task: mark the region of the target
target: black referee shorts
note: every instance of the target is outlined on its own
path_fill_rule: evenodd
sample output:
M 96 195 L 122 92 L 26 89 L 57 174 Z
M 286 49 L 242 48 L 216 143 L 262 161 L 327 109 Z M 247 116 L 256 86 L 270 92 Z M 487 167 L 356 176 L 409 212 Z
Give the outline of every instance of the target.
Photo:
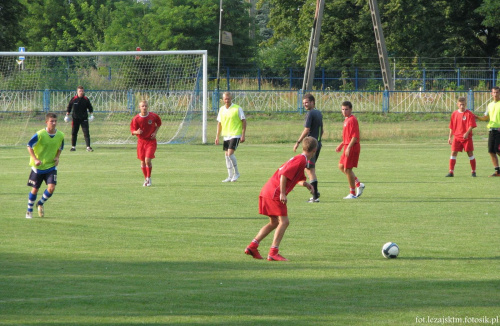
M 488 144 L 488 152 L 491 153 L 500 153 L 500 131 L 496 130 L 491 130 L 489 131 Z

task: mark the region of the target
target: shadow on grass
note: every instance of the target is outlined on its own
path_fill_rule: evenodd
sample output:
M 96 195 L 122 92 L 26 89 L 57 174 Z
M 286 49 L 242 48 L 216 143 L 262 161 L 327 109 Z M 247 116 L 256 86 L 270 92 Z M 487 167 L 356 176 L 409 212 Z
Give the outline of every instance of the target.
M 442 260 L 447 261 L 445 260 L 452 261 L 475 261 L 492 260 L 492 261 L 496 260 L 500 260 L 500 256 L 494 256 L 492 257 L 399 257 L 396 259 L 401 260 L 423 260 L 421 261 L 428 260 Z
M 0 315 L 18 317 L 12 325 L 82 325 L 97 324 L 101 325 L 170 324 L 186 325 L 205 324 L 230 325 L 299 325 L 318 324 L 318 320 L 325 320 L 325 324 L 333 323 L 340 316 L 366 316 L 381 311 L 401 316 L 401 309 L 421 310 L 452 309 L 458 307 L 465 312 L 472 312 L 479 307 L 498 311 L 500 279 L 473 279 L 461 280 L 459 276 L 453 279 L 435 279 L 440 276 L 431 273 L 420 278 L 406 277 L 404 271 L 399 276 L 385 277 L 366 270 L 362 275 L 358 267 L 322 268 L 302 263 L 259 263 L 252 259 L 233 262 L 223 261 L 146 261 L 131 262 L 108 260 L 63 260 L 40 258 L 35 255 L 1 254 L 2 267 L 0 271 Z M 496 256 L 481 258 L 423 257 L 407 258 L 403 260 L 499 260 Z M 39 320 L 73 320 L 67 323 L 43 322 Z

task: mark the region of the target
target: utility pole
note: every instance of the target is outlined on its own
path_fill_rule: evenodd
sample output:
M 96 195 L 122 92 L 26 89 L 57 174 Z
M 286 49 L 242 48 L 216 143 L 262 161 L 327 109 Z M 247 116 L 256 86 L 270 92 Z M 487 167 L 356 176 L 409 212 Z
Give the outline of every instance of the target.
M 223 4 L 223 0 L 220 0 L 220 8 L 219 27 L 219 33 L 218 52 L 218 56 L 217 75 L 217 92 L 219 91 L 220 77 L 220 67 L 221 53 L 222 33 L 222 22 Z
M 378 5 L 376 0 L 369 0 L 369 3 L 371 14 L 374 31 L 378 54 L 384 85 L 384 89 L 388 91 L 394 91 L 394 81 L 392 78 L 391 71 L 388 58 L 387 50 L 383 33 Z
M 313 84 L 317 52 L 318 52 L 320 34 L 324 7 L 324 0 L 317 0 L 315 16 L 312 29 L 305 70 L 302 89 L 304 92 L 312 89 Z

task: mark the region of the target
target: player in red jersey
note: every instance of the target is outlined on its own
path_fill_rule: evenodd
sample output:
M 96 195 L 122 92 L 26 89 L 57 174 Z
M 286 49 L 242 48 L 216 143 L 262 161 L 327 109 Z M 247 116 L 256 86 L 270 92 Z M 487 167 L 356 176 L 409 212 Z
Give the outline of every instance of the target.
M 352 103 L 348 101 L 342 102 L 342 113 L 344 117 L 343 134 L 342 132 L 343 139 L 342 143 L 336 148 L 336 152 L 339 152 L 344 149 L 339 162 L 339 170 L 347 176 L 350 189 L 350 193 L 343 199 L 355 199 L 361 196 L 365 187 L 365 185 L 359 181 L 352 169 L 357 166 L 360 153 L 360 138 L 359 125 L 356 117 L 352 113 Z
M 141 112 L 134 117 L 131 122 L 130 129 L 132 134 L 138 136 L 137 151 L 137 157 L 141 162 L 141 168 L 145 178 L 143 186 L 151 186 L 152 159 L 155 158 L 155 152 L 157 148 L 157 144 L 156 135 L 162 123 L 161 118 L 156 114 L 152 112 L 148 112 L 148 101 L 140 101 L 139 106 Z
M 458 152 L 466 151 L 469 158 L 472 171 L 472 177 L 476 177 L 476 161 L 473 152 L 474 149 L 472 137 L 472 129 L 476 127 L 475 115 L 470 111 L 466 109 L 466 97 L 460 97 L 457 102 L 458 109 L 452 113 L 449 126 L 450 130 L 449 135 L 448 142 L 451 146 L 451 155 L 449 163 L 449 172 L 446 177 L 454 177 L 454 169 Z
M 318 142 L 315 138 L 308 136 L 303 139 L 302 153 L 292 158 L 281 166 L 266 183 L 263 187 L 259 196 L 259 214 L 269 216 L 270 222 L 263 227 L 245 250 L 245 253 L 252 256 L 257 259 L 263 259 L 258 250 L 259 243 L 275 229 L 274 237 L 267 260 L 271 261 L 285 261 L 287 260 L 278 253 L 280 243 L 289 224 L 287 209 L 287 195 L 298 184 L 307 188 L 312 194 L 314 190 L 312 185 L 306 182 L 306 177 L 303 170 L 309 166 L 309 162 L 316 152 L 318 146 Z

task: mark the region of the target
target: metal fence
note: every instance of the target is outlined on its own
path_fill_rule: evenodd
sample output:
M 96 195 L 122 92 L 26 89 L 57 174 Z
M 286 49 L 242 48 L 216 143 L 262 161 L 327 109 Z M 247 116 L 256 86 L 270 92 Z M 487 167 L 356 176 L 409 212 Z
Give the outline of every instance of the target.
M 316 107 L 323 111 L 340 111 L 342 101 L 350 101 L 353 105 L 353 111 L 358 112 L 383 113 L 448 113 L 456 110 L 457 97 L 466 97 L 468 101 L 468 110 L 482 112 L 486 110 L 486 106 L 491 100 L 491 95 L 489 91 L 476 91 L 470 90 L 468 91 L 368 91 L 333 91 L 311 92 L 315 97 Z M 303 113 L 302 98 L 304 94 L 300 91 L 231 91 L 233 101 L 244 108 L 245 112 L 268 113 L 278 112 L 282 113 L 289 112 Z M 218 92 L 212 92 L 210 96 L 212 103 L 212 110 L 216 112 L 222 104 L 220 100 L 221 96 Z
M 480 69 L 475 68 L 429 69 L 392 69 L 396 90 L 434 90 L 438 91 L 447 90 L 466 90 L 470 89 L 487 90 L 496 85 L 500 76 L 500 70 L 496 68 Z M 276 88 L 295 90 L 302 88 L 304 69 L 291 68 L 279 76 L 263 69 L 238 69 L 226 67 L 221 70 L 220 87 L 229 90 L 262 90 Z M 361 69 L 357 68 L 342 70 L 328 70 L 323 67 L 315 70 L 313 89 L 318 91 L 339 90 L 371 90 L 384 90 L 380 69 Z M 211 72 L 209 80 L 215 80 L 216 73 Z
M 468 100 L 468 109 L 475 111 L 485 111 L 487 103 L 491 102 L 491 96 L 489 91 L 374 91 L 326 91 L 312 92 L 316 99 L 316 106 L 324 111 L 335 111 L 339 110 L 343 101 L 352 101 L 355 112 L 392 113 L 428 113 L 451 112 L 456 109 L 457 98 L 464 95 Z M 21 113 L 34 112 L 65 111 L 67 103 L 74 94 L 74 90 L 40 90 L 30 91 L 0 90 L 0 113 Z M 266 113 L 285 113 L 289 112 L 302 113 L 302 91 L 275 91 L 238 90 L 232 91 L 233 101 L 243 107 L 245 112 Z M 137 93 L 132 90 L 126 91 L 98 90 L 86 90 L 86 95 L 91 99 L 95 112 L 120 112 L 132 114 L 137 111 L 137 105 L 144 93 Z M 175 94 L 176 101 L 154 100 L 175 97 L 165 96 L 162 91 L 149 91 L 147 95 L 151 100 L 151 108 L 165 112 L 173 112 L 190 101 L 182 100 L 183 94 Z M 213 91 L 209 93 L 210 110 L 216 113 L 223 104 L 221 100 L 222 91 Z

